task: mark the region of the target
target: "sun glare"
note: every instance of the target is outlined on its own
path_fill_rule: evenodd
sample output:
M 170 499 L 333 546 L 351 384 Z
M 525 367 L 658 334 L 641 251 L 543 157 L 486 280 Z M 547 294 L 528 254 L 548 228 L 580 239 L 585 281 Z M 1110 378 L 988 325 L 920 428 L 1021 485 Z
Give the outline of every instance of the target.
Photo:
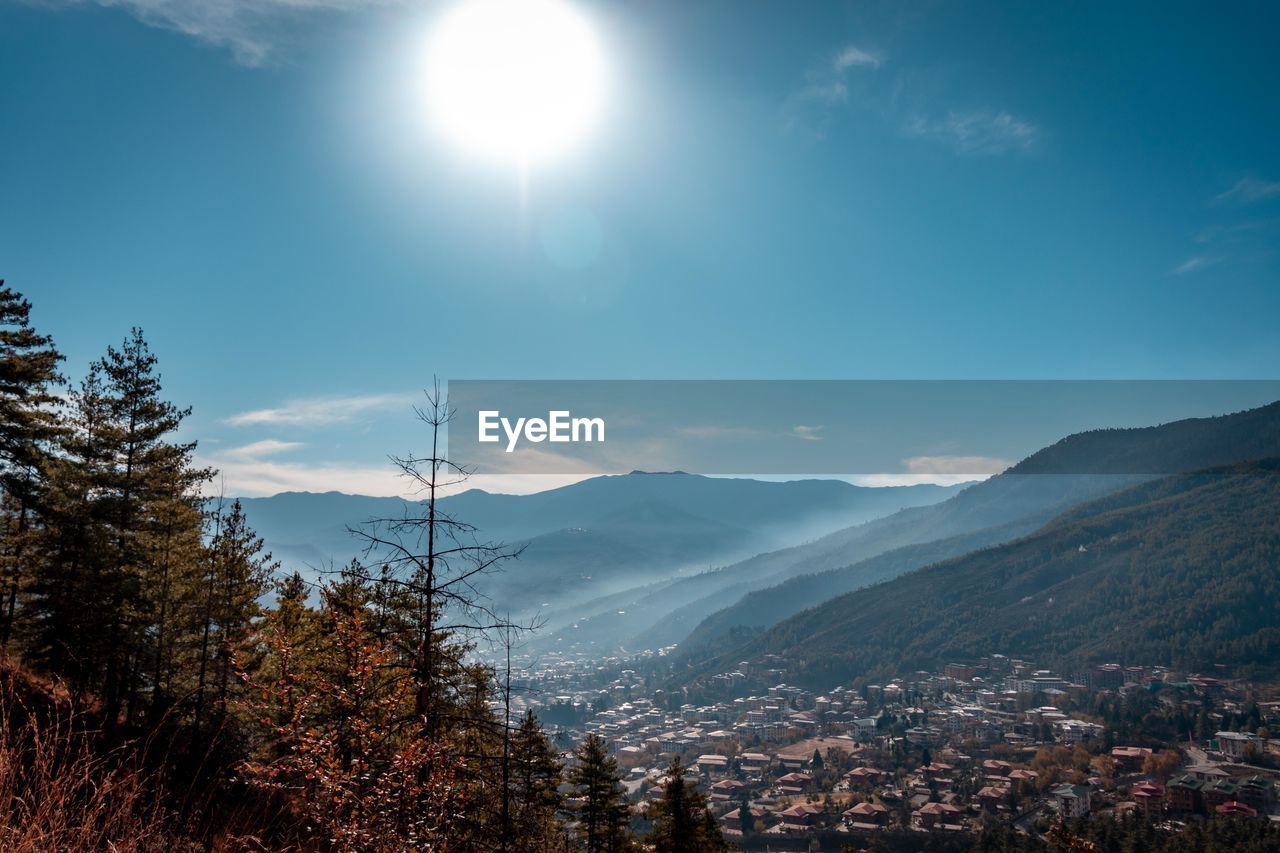
M 442 133 L 468 153 L 525 166 L 562 156 L 584 137 L 601 110 L 605 89 L 605 68 L 597 38 L 588 22 L 563 0 L 464 0 L 437 23 L 428 43 L 426 81 L 432 118 Z

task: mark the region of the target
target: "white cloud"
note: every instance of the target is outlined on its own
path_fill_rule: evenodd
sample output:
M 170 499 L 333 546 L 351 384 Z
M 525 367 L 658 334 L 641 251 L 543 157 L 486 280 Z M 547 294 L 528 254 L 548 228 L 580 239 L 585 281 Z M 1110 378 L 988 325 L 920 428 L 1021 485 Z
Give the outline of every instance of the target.
M 985 476 L 922 474 L 892 473 L 860 475 L 849 478 L 850 482 L 860 486 L 871 487 L 893 487 L 923 485 L 932 485 L 949 486 L 978 481 L 988 478 Z
M 290 401 L 279 407 L 253 410 L 236 414 L 225 419 L 225 423 L 234 426 L 266 425 L 321 426 L 349 422 L 358 415 L 372 411 L 384 410 L 408 406 L 412 398 L 408 395 L 390 394 L 378 394 L 341 397 L 309 398 Z
M 1183 275 L 1207 268 L 1217 262 L 1217 259 L 1200 256 L 1194 256 L 1187 259 L 1175 267 L 1172 271 L 1174 274 Z
M 882 487 L 930 484 L 949 486 L 984 480 L 1007 469 L 1013 463 L 1004 459 L 980 456 L 918 456 L 902 460 L 906 472 L 875 474 L 859 476 L 853 480 L 857 485 Z
M 887 61 L 884 54 L 850 43 L 808 73 L 805 84 L 787 98 L 784 107 L 785 129 L 804 131 L 816 139 L 825 138 L 827 126 L 836 110 L 851 101 L 850 92 L 860 85 L 866 97 L 860 105 L 876 113 L 909 136 L 933 139 L 948 144 L 960 153 L 968 155 L 993 155 L 1009 153 L 1031 153 L 1039 144 L 1043 135 L 1041 129 L 1030 121 L 1002 110 L 983 109 L 938 113 L 925 102 L 920 110 L 912 110 L 903 104 L 912 102 L 901 78 L 895 81 L 892 95 L 886 98 L 883 92 L 877 97 L 870 81 L 884 78 L 858 75 L 860 71 L 880 69 Z
M 829 105 L 847 100 L 848 94 L 848 79 L 852 70 L 865 68 L 876 69 L 885 61 L 881 55 L 854 45 L 847 45 L 840 50 L 828 63 L 808 75 L 808 83 L 799 91 L 798 96 L 801 100 L 818 101 Z
M 1036 125 L 1003 111 L 978 110 L 964 113 L 950 111 L 945 118 L 917 117 L 908 122 L 904 130 L 908 136 L 934 139 L 951 145 L 960 153 L 974 156 L 1032 152 L 1039 142 L 1042 133 Z
M 227 457 L 235 459 L 254 460 L 299 448 L 305 445 L 298 442 L 281 441 L 272 439 L 266 439 L 221 451 L 221 455 Z
M 881 55 L 864 49 L 854 45 L 848 45 L 837 54 L 832 63 L 833 72 L 841 74 L 851 68 L 867 66 L 877 68 L 884 62 Z
M 792 428 L 791 435 L 797 438 L 808 441 L 821 441 L 823 436 L 819 435 L 824 428 L 823 425 L 797 425 Z
M 282 462 L 268 457 L 304 446 L 296 442 L 265 440 L 211 454 L 198 460 L 200 464 L 217 469 L 219 476 L 207 488 L 208 492 L 240 497 L 270 496 L 284 492 L 337 492 L 373 496 L 394 496 L 416 499 L 422 497 L 418 484 L 406 477 L 390 462 L 368 465 L 327 462 Z M 496 493 L 527 494 L 570 484 L 596 475 L 592 473 L 535 474 L 519 473 L 475 475 L 464 482 L 453 484 L 439 491 L 442 496 L 476 488 Z
M 1280 196 L 1280 181 L 1269 181 L 1246 177 L 1239 180 L 1231 187 L 1214 198 L 1217 203 L 1235 202 L 1244 204 L 1261 201 Z
M 217 47 L 228 49 L 238 63 L 252 67 L 268 64 L 273 59 L 285 28 L 307 14 L 354 12 L 379 7 L 401 5 L 404 0 L 44 0 L 45 5 L 60 7 L 90 4 L 122 10 L 148 25 L 178 32 Z
M 1011 461 L 999 458 L 974 455 L 967 456 L 959 455 L 941 455 L 937 456 L 918 456 L 904 459 L 903 463 L 909 473 L 919 475 L 962 475 L 967 478 L 986 477 L 1002 472 L 1012 465 Z
M 807 75 L 805 85 L 789 97 L 784 106 L 786 128 L 792 131 L 799 130 L 822 139 L 830 110 L 848 100 L 850 79 L 856 69 L 876 69 L 885 61 L 883 55 L 851 44 L 842 48 Z
M 267 496 L 287 491 L 327 492 L 333 491 L 380 496 L 403 494 L 409 485 L 389 463 L 373 466 L 325 463 L 282 462 L 269 458 L 304 446 L 298 442 L 265 439 L 215 452 L 200 460 L 202 464 L 218 469 L 219 475 L 209 487 L 211 491 L 246 497 Z
M 1228 224 L 1216 224 L 1205 227 L 1195 237 L 1196 243 L 1205 244 L 1221 240 L 1229 240 L 1238 242 L 1246 240 L 1261 232 L 1265 232 L 1280 226 L 1280 218 L 1266 218 Z
M 209 488 L 227 495 L 249 497 L 268 496 L 288 491 L 326 492 L 332 491 L 375 496 L 410 496 L 411 483 L 403 477 L 390 465 L 365 466 L 330 463 L 302 464 L 218 455 L 200 460 L 203 464 L 216 468 L 220 474 Z

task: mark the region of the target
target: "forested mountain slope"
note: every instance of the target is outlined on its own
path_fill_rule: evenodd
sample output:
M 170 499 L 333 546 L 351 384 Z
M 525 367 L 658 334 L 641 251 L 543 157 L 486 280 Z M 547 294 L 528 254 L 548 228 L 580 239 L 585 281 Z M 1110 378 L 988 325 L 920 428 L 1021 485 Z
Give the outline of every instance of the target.
M 1217 663 L 1266 669 L 1280 661 L 1280 461 L 1270 460 L 1151 481 L 1068 512 L 1028 537 L 914 571 L 887 582 L 832 599 L 779 624 L 732 655 L 707 664 L 706 672 L 743 656 L 778 653 L 794 660 L 797 681 L 825 685 L 857 677 L 875 678 L 999 652 L 1060 666 L 1107 660 L 1205 670 Z
M 759 632 L 808 607 L 816 606 L 835 596 L 931 563 L 1026 534 L 1067 508 L 1160 474 L 1200 469 L 1280 455 L 1280 402 L 1255 409 L 1217 417 L 1188 419 L 1145 428 L 1095 430 L 1073 435 L 1037 452 L 1005 472 L 936 505 L 896 514 L 851 531 L 847 553 L 855 558 L 836 567 L 799 563 L 726 606 L 723 599 L 685 639 L 690 654 L 701 655 L 714 643 Z M 688 615 L 698 607 L 686 607 L 673 612 L 665 621 L 688 630 Z M 827 538 L 832 541 L 848 535 L 842 531 Z M 885 543 L 900 550 L 886 551 Z M 909 543 L 926 547 L 902 548 Z

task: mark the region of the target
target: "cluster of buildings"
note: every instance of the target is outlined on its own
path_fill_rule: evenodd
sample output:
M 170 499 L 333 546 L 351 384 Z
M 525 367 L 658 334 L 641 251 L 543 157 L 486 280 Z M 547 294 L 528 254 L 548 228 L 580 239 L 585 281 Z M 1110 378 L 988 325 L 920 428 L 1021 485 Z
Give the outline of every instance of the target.
M 559 668 L 556 693 L 542 692 L 540 707 L 572 708 L 571 723 L 560 728 L 567 746 L 591 733 L 604 738 L 619 761 L 636 814 L 641 818 L 661 791 L 673 758 L 680 756 L 690 783 L 703 788 L 726 835 L 746 840 L 807 835 L 822 849 L 834 849 L 852 833 L 976 830 L 994 816 L 1027 828 L 1039 817 L 1056 814 L 1066 818 L 1137 812 L 1164 823 L 1225 814 L 1280 822 L 1276 797 L 1280 771 L 1248 763 L 1251 758 L 1280 768 L 1280 743 L 1258 733 L 1221 731 L 1195 744 L 1118 744 L 1100 720 L 1075 710 L 1084 698 L 1105 690 L 1118 695 L 1173 683 L 1220 719 L 1239 706 L 1241 685 L 1152 667 L 1101 666 L 1067 677 L 1025 661 L 994 655 L 976 662 L 950 664 L 938 672 L 917 672 L 885 683 L 839 687 L 821 692 L 786 684 L 787 662 L 775 657 L 743 664 L 710 680 L 715 701 L 687 702 L 689 695 L 648 688 L 633 661 L 615 670 L 597 665 Z M 1269 723 L 1280 732 L 1280 703 L 1262 704 Z M 1157 768 L 1150 759 L 1161 750 L 1166 761 Z

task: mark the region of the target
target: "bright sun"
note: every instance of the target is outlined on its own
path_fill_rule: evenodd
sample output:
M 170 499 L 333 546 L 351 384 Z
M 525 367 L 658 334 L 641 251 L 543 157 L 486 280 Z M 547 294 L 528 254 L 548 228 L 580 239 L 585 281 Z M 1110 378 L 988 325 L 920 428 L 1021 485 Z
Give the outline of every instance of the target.
M 428 46 L 426 80 L 431 113 L 439 129 L 468 152 L 525 166 L 567 153 L 586 133 L 602 107 L 605 90 L 605 67 L 593 28 L 563 0 L 464 0 L 437 24 Z

